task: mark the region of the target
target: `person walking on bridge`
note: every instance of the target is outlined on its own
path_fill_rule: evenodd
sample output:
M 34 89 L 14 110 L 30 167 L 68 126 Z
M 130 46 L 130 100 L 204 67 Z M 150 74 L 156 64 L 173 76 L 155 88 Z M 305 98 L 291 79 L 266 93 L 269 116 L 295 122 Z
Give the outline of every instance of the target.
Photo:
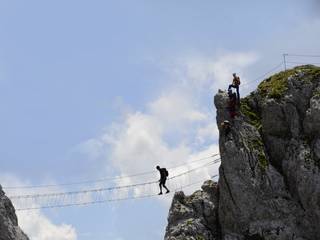
M 165 185 L 167 178 L 169 174 L 166 168 L 160 168 L 160 166 L 158 166 L 155 168 L 159 171 L 160 175 L 159 185 L 160 189 L 160 193 L 157 195 L 162 195 L 162 186 L 167 190 L 166 193 L 169 193 L 170 192 L 168 188 Z
M 240 77 L 235 74 L 237 73 L 233 73 L 233 80 L 232 84 L 229 85 L 228 90 L 229 91 L 232 89 L 230 88 L 235 88 L 237 93 L 237 96 L 238 104 L 240 104 L 240 96 L 239 91 L 240 81 Z

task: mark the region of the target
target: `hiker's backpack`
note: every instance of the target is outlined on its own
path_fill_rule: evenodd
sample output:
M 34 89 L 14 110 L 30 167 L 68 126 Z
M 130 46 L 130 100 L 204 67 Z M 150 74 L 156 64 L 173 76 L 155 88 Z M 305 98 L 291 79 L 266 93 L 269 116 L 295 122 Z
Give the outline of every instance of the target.
M 238 85 L 240 85 L 241 81 L 240 83 L 240 77 L 237 76 L 235 79 L 235 83 Z
M 164 170 L 166 178 L 167 177 L 169 176 L 169 173 L 166 168 Z

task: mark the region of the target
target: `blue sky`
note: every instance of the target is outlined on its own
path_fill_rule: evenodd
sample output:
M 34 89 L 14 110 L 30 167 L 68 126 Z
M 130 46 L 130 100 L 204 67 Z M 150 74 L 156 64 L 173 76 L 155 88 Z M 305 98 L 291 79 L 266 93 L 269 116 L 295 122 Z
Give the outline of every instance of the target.
M 57 183 L 84 180 L 153 170 L 156 164 L 173 165 L 217 150 L 217 135 L 212 97 L 219 87 L 225 89 L 233 72 L 239 73 L 243 83 L 249 82 L 282 62 L 282 53 L 319 54 L 320 20 L 318 13 L 319 5 L 316 1 L 223 1 L 128 1 L 39 1 L 25 1 L 0 1 L 0 153 L 1 165 L 0 176 L 2 185 Z M 21 225 L 33 239 L 49 240 L 90 239 L 163 239 L 170 200 L 148 199 L 85 207 L 40 211 L 19 215 Z M 243 94 L 252 91 L 258 82 L 254 82 L 242 87 Z M 304 58 L 294 60 L 308 63 L 314 59 Z M 42 226 L 48 226 L 48 234 L 44 238 Z M 31 223 L 30 216 L 38 220 Z M 57 238 L 57 232 L 63 233 Z M 216 168 L 207 171 L 215 172 Z

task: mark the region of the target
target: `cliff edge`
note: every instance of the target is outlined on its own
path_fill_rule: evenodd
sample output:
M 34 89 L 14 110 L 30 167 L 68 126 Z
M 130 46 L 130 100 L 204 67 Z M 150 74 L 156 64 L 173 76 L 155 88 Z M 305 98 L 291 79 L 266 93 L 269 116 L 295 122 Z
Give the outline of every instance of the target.
M 175 194 L 169 214 L 165 240 L 221 240 L 313 240 L 320 239 L 320 175 L 319 171 L 320 163 L 320 68 L 311 65 L 307 65 L 281 72 L 261 82 L 256 90 L 242 100 L 235 119 L 231 119 L 227 108 L 229 99 L 226 92 L 219 91 L 214 98 L 214 102 L 217 109 L 217 122 L 220 133 L 219 141 L 221 158 L 218 184 L 211 182 L 209 188 L 193 195 L 186 197 L 180 192 Z M 231 124 L 231 130 L 227 135 L 220 125 L 225 120 L 229 120 Z M 202 208 L 196 207 L 198 202 L 210 200 L 210 204 L 203 204 Z M 182 213 L 184 207 L 193 211 L 191 215 Z M 206 196 L 207 191 L 211 192 L 211 199 Z M 200 227 L 199 223 L 204 222 L 204 230 Z M 204 209 L 211 214 L 203 215 Z M 186 231 L 186 221 L 190 221 Z M 208 222 L 209 218 L 216 219 Z M 193 200 L 195 195 L 200 196 Z
M 1 184 L 0 186 L 0 240 L 29 240 L 29 239 L 23 232 L 18 225 L 18 221 L 17 217 L 15 213 L 15 210 L 9 198 L 5 196 L 5 194 L 2 190 Z

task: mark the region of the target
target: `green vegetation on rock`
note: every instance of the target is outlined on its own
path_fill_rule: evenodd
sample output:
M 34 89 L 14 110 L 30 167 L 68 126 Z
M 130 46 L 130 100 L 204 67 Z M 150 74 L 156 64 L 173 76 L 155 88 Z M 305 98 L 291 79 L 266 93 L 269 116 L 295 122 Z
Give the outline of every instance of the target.
M 313 96 L 313 97 L 320 98 L 320 88 L 318 88 L 314 91 Z
M 201 235 L 197 235 L 196 238 L 196 240 L 205 240 L 205 237 Z
M 304 75 L 301 79 L 302 80 L 305 82 L 312 82 L 320 79 L 320 67 L 319 67 L 312 65 L 304 65 L 295 68 L 297 72 L 301 72 L 305 74 Z
M 278 99 L 282 97 L 285 92 L 288 88 L 288 78 L 296 72 L 292 68 L 291 70 L 283 71 L 270 77 L 259 84 L 258 88 L 258 92 L 259 92 L 261 96 L 265 97 L 269 96 L 267 97 Z
M 249 140 L 249 147 L 253 152 L 256 151 L 258 156 L 258 160 L 259 166 L 263 172 L 264 171 L 265 171 L 268 166 L 268 162 L 265 154 L 264 147 L 264 146 L 261 140 L 256 138 L 254 139 Z
M 257 128 L 259 130 L 260 130 L 262 125 L 261 124 L 261 118 L 254 108 L 251 107 L 249 101 L 249 97 L 247 97 L 242 99 L 241 98 L 240 110 L 242 114 L 248 118 L 250 124 L 251 124 Z
M 250 96 L 247 97 L 242 99 L 241 100 L 240 111 L 247 119 L 250 124 L 254 126 L 259 130 L 261 129 L 262 125 L 261 121 L 261 117 L 255 108 L 250 103 Z M 262 143 L 261 139 L 255 138 L 254 139 L 250 139 L 248 143 L 251 150 L 257 152 L 257 155 L 259 163 L 260 168 L 264 171 L 267 167 L 268 166 L 268 162 L 265 154 L 264 147 L 263 143 Z
M 192 219 L 188 219 L 186 223 L 188 226 L 191 225 L 192 225 L 193 221 Z
M 259 94 L 263 97 L 267 97 L 276 99 L 280 99 L 288 89 L 288 78 L 294 76 L 300 76 L 299 79 L 300 79 L 304 82 L 312 82 L 317 79 L 320 78 L 320 67 L 315 66 L 311 65 L 306 65 L 302 66 L 299 66 L 276 74 L 268 78 L 259 84 L 258 89 Z
M 259 152 L 258 155 L 259 165 L 262 170 L 265 171 L 268 166 L 268 162 L 265 155 L 264 150 L 263 152 Z

